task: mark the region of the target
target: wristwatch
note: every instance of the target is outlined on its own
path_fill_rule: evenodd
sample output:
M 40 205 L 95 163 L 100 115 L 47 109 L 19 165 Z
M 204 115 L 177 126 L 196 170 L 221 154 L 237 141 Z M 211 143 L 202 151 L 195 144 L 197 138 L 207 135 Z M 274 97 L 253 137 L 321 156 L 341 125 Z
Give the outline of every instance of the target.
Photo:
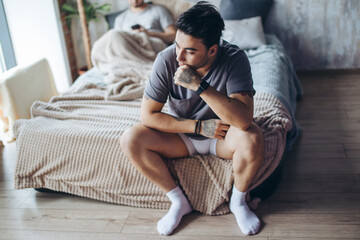
M 203 79 L 199 85 L 199 87 L 196 91 L 197 94 L 199 95 L 209 87 L 209 83 L 204 80 Z

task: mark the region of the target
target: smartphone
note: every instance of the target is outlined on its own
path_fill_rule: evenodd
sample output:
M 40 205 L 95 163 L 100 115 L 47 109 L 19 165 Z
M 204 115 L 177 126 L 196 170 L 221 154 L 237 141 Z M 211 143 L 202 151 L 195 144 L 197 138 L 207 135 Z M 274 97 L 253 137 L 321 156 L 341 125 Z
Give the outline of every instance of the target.
M 138 24 L 136 24 L 130 27 L 135 30 L 136 29 L 140 29 L 140 25 Z

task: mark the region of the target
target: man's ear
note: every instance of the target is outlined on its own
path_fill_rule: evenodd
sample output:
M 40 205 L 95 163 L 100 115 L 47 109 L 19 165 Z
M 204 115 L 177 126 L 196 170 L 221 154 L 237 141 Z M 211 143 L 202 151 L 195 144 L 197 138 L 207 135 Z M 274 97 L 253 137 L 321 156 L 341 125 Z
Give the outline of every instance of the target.
M 209 48 L 209 52 L 208 50 L 210 56 L 215 56 L 218 50 L 218 44 L 215 44 Z

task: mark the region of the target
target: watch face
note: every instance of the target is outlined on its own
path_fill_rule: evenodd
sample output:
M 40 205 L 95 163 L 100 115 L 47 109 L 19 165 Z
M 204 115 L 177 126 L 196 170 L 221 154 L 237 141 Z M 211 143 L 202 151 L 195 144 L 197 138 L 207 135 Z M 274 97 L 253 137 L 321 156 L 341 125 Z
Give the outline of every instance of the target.
M 200 83 L 200 86 L 205 90 L 209 87 L 209 83 L 204 80 Z
M 205 90 L 209 87 L 209 83 L 208 83 L 204 80 L 202 80 L 197 91 L 195 92 L 199 95 Z

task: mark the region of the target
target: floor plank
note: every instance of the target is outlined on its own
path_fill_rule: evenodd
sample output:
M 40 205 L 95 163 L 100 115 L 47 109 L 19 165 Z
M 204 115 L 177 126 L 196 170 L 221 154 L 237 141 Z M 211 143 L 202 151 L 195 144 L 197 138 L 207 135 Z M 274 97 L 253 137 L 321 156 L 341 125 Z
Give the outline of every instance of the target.
M 316 119 L 310 118 L 308 119 L 302 119 L 298 121 L 299 123 L 302 128 L 312 132 L 314 131 L 321 132 L 327 132 L 327 131 L 331 132 L 336 131 L 336 132 L 343 131 L 360 131 L 360 120 L 358 119 L 343 119 L 345 120 L 340 119 L 336 120 L 322 119 Z
M 328 239 L 333 238 L 337 239 L 358 238 L 360 235 L 360 214 L 310 214 L 271 214 L 264 217 L 265 226 L 263 231 L 258 235 L 266 234 L 271 237 L 278 237 L 290 239 L 299 238 L 307 239 L 310 238 L 323 238 Z
M 299 146 L 294 146 L 293 150 L 287 155 L 291 158 L 294 158 L 296 156 L 297 159 L 322 159 L 326 158 L 327 159 L 331 158 L 340 159 L 345 158 L 348 156 L 346 154 L 344 145 L 342 143 L 334 144 L 324 144 L 318 143 L 320 144 L 302 144 Z
M 15 191 L 12 189 L 2 189 L 0 192 L 0 209 L 3 208 L 19 208 L 26 200 L 30 195 L 31 194 L 31 190 L 27 190 Z
M 355 174 L 352 175 L 348 174 L 344 175 L 334 174 L 293 174 L 291 175 L 285 175 L 277 188 L 276 193 L 344 193 L 359 192 L 358 186 L 360 176 Z
M 302 159 L 295 155 L 289 155 L 287 159 L 283 163 L 285 171 L 284 171 L 283 175 L 298 174 L 355 174 L 359 174 L 360 169 L 360 165 L 359 161 L 343 158 L 321 158 L 311 157 Z
M 360 131 L 321 131 L 323 132 L 317 131 L 311 131 L 303 128 L 302 131 L 301 141 L 302 143 L 311 144 L 340 144 L 344 143 L 345 144 L 350 143 L 360 144 Z
M 0 217 L 0 229 L 7 230 L 39 230 L 62 231 L 85 232 L 116 232 L 120 233 L 130 212 L 116 211 L 104 211 L 94 210 L 90 211 L 86 210 L 54 210 L 42 209 L 38 209 L 2 209 Z
M 346 154 L 348 158 L 353 159 L 360 161 L 360 144 L 358 143 L 345 143 L 344 146 Z
M 318 193 L 305 193 L 298 192 L 294 193 L 278 193 L 273 195 L 270 201 L 270 213 L 281 213 L 302 214 L 306 213 L 310 214 L 319 213 L 330 213 L 335 214 L 340 213 L 345 214 L 360 213 L 360 193 L 326 193 L 322 192 Z
M 158 234 L 153 235 L 151 234 L 135 234 L 113 233 L 94 233 L 78 232 L 56 231 L 46 231 L 24 230 L 0 230 L 0 239 L 5 240 L 24 240 L 23 236 L 26 236 L 26 240 L 85 240 L 126 240 L 165 240 L 169 239 L 174 240 L 236 240 L 240 239 L 247 240 L 267 240 L 267 238 L 259 237 L 241 237 L 213 236 L 206 235 L 204 236 L 161 236 Z

